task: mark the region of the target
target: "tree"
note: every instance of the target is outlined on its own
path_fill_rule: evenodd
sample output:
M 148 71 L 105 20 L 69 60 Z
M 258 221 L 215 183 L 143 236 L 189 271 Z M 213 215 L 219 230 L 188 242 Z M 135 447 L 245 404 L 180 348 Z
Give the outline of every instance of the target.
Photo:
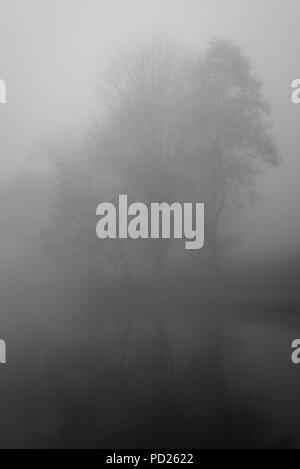
M 110 197 L 109 187 L 109 180 L 97 187 L 100 179 L 98 174 L 94 172 L 94 148 L 89 140 L 78 141 L 78 136 L 72 133 L 60 136 L 47 144 L 52 151 L 51 156 L 56 165 L 56 190 L 53 211 L 50 221 L 44 228 L 42 234 L 45 250 L 53 253 L 57 259 L 62 260 L 74 270 L 88 275 L 89 279 L 97 279 L 100 271 L 108 273 L 128 272 L 128 267 L 122 250 L 119 241 L 99 243 L 95 231 L 95 208 L 99 204 L 99 197 Z
M 206 209 L 209 243 L 213 251 L 214 263 L 217 270 L 219 258 L 218 226 L 225 207 L 230 203 L 234 205 L 241 205 L 244 198 L 255 200 L 255 184 L 257 177 L 268 165 L 277 166 L 280 162 L 275 145 L 271 136 L 269 118 L 271 109 L 262 96 L 262 83 L 254 76 L 250 62 L 243 54 L 239 48 L 227 41 L 215 39 L 210 44 L 206 55 L 195 64 L 191 78 L 190 92 L 190 119 L 192 148 L 189 155 L 192 170 L 200 173 L 199 182 L 207 204 Z
M 105 82 L 101 87 L 108 109 L 105 125 L 96 124 L 96 133 L 100 145 L 98 164 L 99 171 L 114 174 L 117 179 L 116 190 L 121 190 L 132 198 L 146 203 L 159 202 L 172 202 L 186 186 L 186 176 L 181 163 L 181 151 L 179 138 L 182 128 L 181 112 L 184 104 L 184 93 L 185 71 L 184 62 L 175 46 L 158 42 L 142 46 L 128 53 L 119 53 L 113 62 Z M 162 273 L 168 245 L 162 240 L 158 240 L 143 244 L 143 254 L 152 258 L 157 275 Z

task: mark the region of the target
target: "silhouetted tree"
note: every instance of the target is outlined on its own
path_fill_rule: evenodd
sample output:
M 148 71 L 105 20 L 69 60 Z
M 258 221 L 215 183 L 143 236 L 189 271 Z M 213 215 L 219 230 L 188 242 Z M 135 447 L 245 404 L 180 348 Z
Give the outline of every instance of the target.
M 176 196 L 178 197 L 186 185 L 183 169 L 181 163 L 181 150 L 178 138 L 182 124 L 181 115 L 184 103 L 185 64 L 177 49 L 172 45 L 159 41 L 148 45 L 140 46 L 129 52 L 122 52 L 115 56 L 106 78 L 101 85 L 101 91 L 108 106 L 108 112 L 104 125 L 95 124 L 99 143 L 99 170 L 114 174 L 118 181 L 116 189 L 128 194 L 130 198 L 148 203 L 157 202 L 172 202 Z M 161 273 L 168 246 L 163 240 L 155 240 L 150 244 L 144 243 L 144 254 L 150 256 L 154 262 L 156 273 Z
M 199 185 L 206 202 L 207 237 L 214 254 L 214 264 L 218 267 L 219 257 L 218 225 L 224 209 L 228 204 L 241 205 L 245 198 L 252 200 L 256 198 L 255 185 L 257 177 L 267 165 L 275 166 L 279 164 L 277 150 L 270 133 L 270 108 L 262 96 L 262 83 L 253 74 L 250 62 L 238 47 L 227 41 L 215 39 L 210 44 L 207 53 L 196 62 L 191 75 L 189 116 L 192 147 L 189 156 L 191 170 L 199 174 Z
M 109 181 L 98 186 L 100 179 L 94 171 L 93 152 L 93 147 L 86 141 L 79 143 L 75 135 L 65 135 L 50 143 L 56 162 L 56 194 L 53 213 L 49 223 L 44 227 L 42 235 L 45 249 L 54 253 L 56 258 L 64 261 L 72 270 L 87 275 L 96 282 L 100 272 L 111 273 L 122 273 L 127 272 L 128 268 L 121 245 L 118 240 L 100 243 L 96 236 L 95 227 L 95 209 L 99 202 L 99 198 L 110 198 L 110 192 L 108 187 Z

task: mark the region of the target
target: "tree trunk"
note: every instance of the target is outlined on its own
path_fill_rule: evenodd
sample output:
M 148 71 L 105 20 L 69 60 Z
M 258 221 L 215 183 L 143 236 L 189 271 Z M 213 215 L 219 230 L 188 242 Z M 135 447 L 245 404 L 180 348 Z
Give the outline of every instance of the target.
M 165 260 L 167 251 L 166 246 L 166 244 L 162 241 L 164 240 L 158 240 L 153 242 L 153 254 L 154 272 L 155 280 L 162 280 L 164 275 Z
M 211 238 L 210 242 L 212 253 L 212 265 L 214 274 L 218 275 L 219 274 L 220 264 L 219 247 L 218 242 L 218 221 L 214 220 L 212 223 L 210 238 Z

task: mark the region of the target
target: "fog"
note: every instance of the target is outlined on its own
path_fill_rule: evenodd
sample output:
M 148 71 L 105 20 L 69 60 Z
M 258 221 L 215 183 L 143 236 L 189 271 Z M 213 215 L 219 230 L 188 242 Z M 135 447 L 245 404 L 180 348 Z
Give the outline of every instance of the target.
M 8 367 L 0 369 L 5 377 L 1 403 L 4 413 L 4 423 L 0 425 L 0 447 L 127 447 L 183 447 L 300 446 L 300 437 L 293 414 L 300 388 L 300 381 L 289 361 L 290 342 L 300 334 L 298 281 L 300 250 L 299 184 L 300 107 L 291 103 L 291 83 L 299 74 L 299 0 L 293 0 L 135 0 L 0 0 L 0 76 L 7 84 L 7 103 L 0 106 L 0 228 L 0 284 L 1 297 L 0 338 L 8 341 Z M 124 117 L 122 106 L 106 120 L 105 96 L 99 92 L 114 54 L 150 44 L 174 44 L 180 55 L 174 65 L 174 81 L 181 90 L 181 73 L 205 57 L 212 38 L 233 42 L 250 61 L 253 75 L 263 82 L 261 95 L 270 105 L 271 137 L 277 149 L 276 159 L 271 141 L 270 160 L 263 174 L 255 174 L 255 202 L 226 208 L 222 214 L 219 231 L 229 248 L 221 252 L 220 266 L 214 265 L 214 243 L 209 239 L 199 264 L 182 252 L 182 246 L 174 244 L 167 254 L 161 246 L 156 250 L 143 245 L 125 244 L 125 256 L 116 250 L 103 256 L 89 236 L 96 228 L 96 207 L 118 187 L 103 155 L 104 140 L 94 143 L 99 125 L 108 139 L 112 134 L 124 151 L 139 148 Z M 146 144 L 141 166 L 131 162 L 136 171 L 130 179 L 126 171 L 116 176 L 129 188 L 131 198 L 142 193 L 144 200 L 158 188 L 164 193 L 169 187 L 169 169 L 158 165 L 162 188 L 154 171 L 147 187 L 147 148 Z M 130 427 L 128 415 L 141 413 L 146 409 L 154 409 L 154 421 L 137 437 L 144 420 L 138 417 Z M 276 423 L 274 432 L 262 430 L 257 421 L 264 418 L 266 407 Z M 201 415 L 208 434 L 199 424 L 197 436 L 190 429 Z M 180 106 L 175 112 L 170 105 L 176 127 L 180 129 Z M 242 426 L 254 425 L 240 440 L 237 435 Z M 220 420 L 231 433 L 228 442 L 220 429 Z M 101 371 L 96 372 L 90 360 L 98 356 Z M 208 383 L 205 389 L 197 375 L 199 368 Z M 232 406 L 240 412 L 234 419 L 227 416 Z M 157 416 L 163 409 L 165 424 L 160 427 Z M 151 378 L 161 394 L 161 401 L 152 389 Z M 203 402 L 198 406 L 196 394 L 203 391 Z M 137 183 L 137 174 L 145 178 L 144 186 Z M 205 412 L 205 402 L 209 402 L 214 412 Z M 164 252 L 163 268 L 156 260 Z M 157 263 L 154 279 L 150 265 Z M 178 395 L 170 393 L 175 381 Z M 243 407 L 243 394 L 251 397 Z M 96 264 L 101 261 L 103 269 L 99 274 Z M 285 376 L 287 383 L 283 388 L 280 376 Z M 192 197 L 186 190 L 181 200 Z M 99 423 L 99 415 L 103 418 L 105 429 Z M 101 388 L 101 402 L 95 397 Z M 259 389 L 253 390 L 253 382 L 257 381 Z M 148 365 L 150 370 L 147 377 L 144 370 Z M 34 413 L 34 399 L 39 410 Z M 89 395 L 91 406 L 84 400 Z M 166 405 L 170 397 L 173 407 Z M 50 376 L 47 386 L 44 375 Z M 115 401 L 109 395 L 116 392 Z
M 72 7 L 69 1 L 35 1 L 1 0 L 0 43 L 1 73 L 8 83 L 8 106 L 1 110 L 1 156 L 2 178 L 12 174 L 28 163 L 32 145 L 37 140 L 54 134 L 65 128 L 87 127 L 98 104 L 95 92 L 97 75 L 105 64 L 105 59 L 118 47 L 156 33 L 173 37 L 194 50 L 202 50 L 211 37 L 216 36 L 235 41 L 250 57 L 259 76 L 265 83 L 266 96 L 272 104 L 275 137 L 284 159 L 280 172 L 271 173 L 264 185 L 265 200 L 262 206 L 248 220 L 259 217 L 259 223 L 245 223 L 246 238 L 243 244 L 252 251 L 271 249 L 281 250 L 285 247 L 299 246 L 299 218 L 292 215 L 298 211 L 299 194 L 297 181 L 300 162 L 297 153 L 299 111 L 290 101 L 290 83 L 298 74 L 298 24 L 299 6 L 297 1 L 289 0 L 287 5 L 280 0 L 262 2 L 242 0 L 230 0 L 225 3 L 218 1 L 127 1 L 72 1 Z

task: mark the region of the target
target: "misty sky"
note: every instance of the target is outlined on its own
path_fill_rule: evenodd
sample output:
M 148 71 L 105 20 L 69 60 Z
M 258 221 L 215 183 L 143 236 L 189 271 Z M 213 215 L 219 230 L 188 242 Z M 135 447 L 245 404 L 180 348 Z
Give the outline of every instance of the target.
M 8 104 L 0 107 L 0 136 L 1 178 L 6 178 L 22 167 L 29 158 L 32 146 L 40 138 L 53 136 L 62 129 L 77 128 L 88 128 L 93 112 L 99 106 L 95 89 L 98 74 L 106 59 L 116 47 L 157 33 L 173 37 L 194 50 L 203 49 L 207 41 L 214 36 L 234 40 L 250 58 L 258 75 L 265 83 L 265 96 L 273 106 L 274 135 L 284 161 L 280 169 L 271 170 L 264 183 L 264 200 L 257 208 L 248 210 L 241 215 L 244 234 L 244 249 L 250 251 L 265 252 L 269 249 L 285 250 L 299 246 L 300 220 L 298 203 L 300 199 L 299 179 L 300 165 L 298 152 L 300 141 L 300 106 L 291 105 L 291 81 L 300 77 L 300 34 L 299 29 L 300 7 L 299 0 L 79 0 L 0 0 L 0 77 L 6 80 L 8 88 Z

